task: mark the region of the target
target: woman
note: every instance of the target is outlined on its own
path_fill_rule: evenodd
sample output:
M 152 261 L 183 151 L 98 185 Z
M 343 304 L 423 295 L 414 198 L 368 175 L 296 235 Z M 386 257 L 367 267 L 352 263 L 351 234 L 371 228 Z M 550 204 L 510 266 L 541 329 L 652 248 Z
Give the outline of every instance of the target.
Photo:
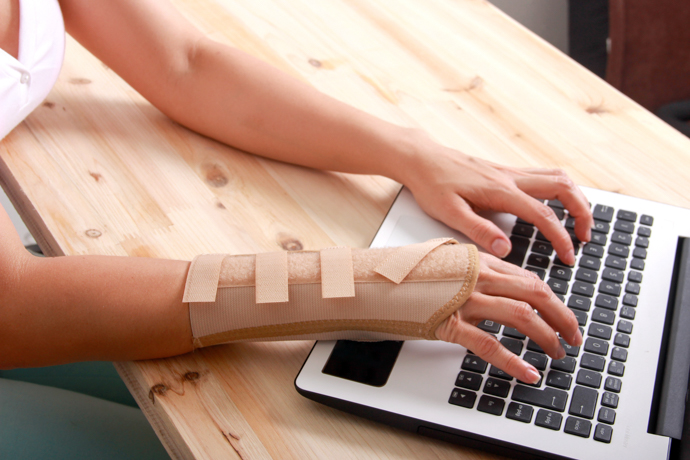
M 495 165 L 434 143 L 424 132 L 392 125 L 332 99 L 244 53 L 208 39 L 181 16 L 169 3 L 158 0 L 0 0 L 0 104 L 0 138 L 4 136 L 45 98 L 58 73 L 63 50 L 61 13 L 66 30 L 170 118 L 193 130 L 243 150 L 269 158 L 315 168 L 353 173 L 384 175 L 408 186 L 427 213 L 464 233 L 494 256 L 482 255 L 476 288 L 465 304 L 437 329 L 437 338 L 462 344 L 504 371 L 528 383 L 538 380 L 537 370 L 508 351 L 474 325 L 486 318 L 516 327 L 538 342 L 555 360 L 565 356 L 556 332 L 574 346 L 583 341 L 574 316 L 536 276 L 496 259 L 510 253 L 510 241 L 495 225 L 477 215 L 476 210 L 489 209 L 513 213 L 536 225 L 551 242 L 560 258 L 567 263 L 575 263 L 572 240 L 550 209 L 534 198 L 561 200 L 575 219 L 575 233 L 581 241 L 589 241 L 592 218 L 586 198 L 562 171 L 517 169 Z M 22 247 L 5 213 L 0 215 L 1 249 L 0 369 L 43 366 L 89 360 L 115 361 L 165 357 L 192 351 L 189 305 L 181 301 L 189 262 L 180 261 L 92 256 L 43 259 L 30 256 Z M 32 28 L 43 42 L 21 41 Z

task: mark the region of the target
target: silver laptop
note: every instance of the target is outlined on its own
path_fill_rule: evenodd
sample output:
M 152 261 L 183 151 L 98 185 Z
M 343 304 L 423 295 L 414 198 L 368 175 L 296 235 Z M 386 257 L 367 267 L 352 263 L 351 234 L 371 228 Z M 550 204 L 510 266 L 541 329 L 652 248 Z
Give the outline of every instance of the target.
M 513 241 L 513 251 L 507 260 L 538 273 L 576 314 L 586 342 L 580 347 L 566 347 L 568 357 L 552 361 L 538 346 L 516 330 L 486 320 L 478 326 L 496 336 L 504 345 L 537 367 L 544 376 L 535 387 L 517 381 L 458 345 L 431 341 L 361 343 L 344 341 L 317 341 L 294 383 L 300 395 L 339 409 L 414 432 L 511 456 L 528 458 L 631 459 L 681 458 L 685 451 L 684 422 L 690 360 L 690 248 L 690 210 L 583 187 L 596 218 L 592 242 L 579 246 L 575 267 L 563 266 L 535 227 L 508 214 L 493 214 L 489 216 Z M 398 246 L 448 236 L 467 242 L 464 236 L 427 216 L 418 206 L 409 191 L 403 188 L 370 246 L 375 247 Z M 562 218 L 563 225 L 572 231 L 572 220 L 558 201 L 547 202 Z

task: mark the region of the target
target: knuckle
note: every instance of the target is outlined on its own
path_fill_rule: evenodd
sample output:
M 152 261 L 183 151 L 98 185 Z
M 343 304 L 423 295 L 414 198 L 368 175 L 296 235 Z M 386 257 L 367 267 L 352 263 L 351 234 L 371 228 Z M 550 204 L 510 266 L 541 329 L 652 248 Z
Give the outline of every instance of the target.
M 513 316 L 516 322 L 522 325 L 526 325 L 532 322 L 534 318 L 534 311 L 532 307 L 528 303 L 520 301 L 514 301 L 512 308 L 513 312 Z
M 545 205 L 540 205 L 537 210 L 537 214 L 539 218 L 559 223 L 560 225 L 560 222 L 555 214 L 555 212 L 549 207 Z
M 537 296 L 538 300 L 547 301 L 551 300 L 553 293 L 550 287 L 545 283 L 539 279 L 533 281 L 532 289 L 533 293 Z
M 481 357 L 487 358 L 485 360 L 489 360 L 499 352 L 501 346 L 497 339 L 491 335 L 487 334 L 481 336 L 478 340 L 474 348 L 475 353 L 476 353 Z
M 554 178 L 554 181 L 558 187 L 562 189 L 571 190 L 575 188 L 575 184 L 573 180 L 562 171 L 562 173 Z
M 472 226 L 469 232 L 468 236 L 474 241 L 484 241 L 488 239 L 492 236 L 493 232 L 493 225 L 487 221 L 481 221 Z

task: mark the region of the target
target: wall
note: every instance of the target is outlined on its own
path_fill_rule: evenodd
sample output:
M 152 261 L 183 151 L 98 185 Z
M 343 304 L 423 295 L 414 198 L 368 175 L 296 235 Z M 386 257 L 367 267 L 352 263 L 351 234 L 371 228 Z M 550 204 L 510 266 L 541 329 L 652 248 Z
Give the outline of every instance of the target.
M 567 53 L 568 49 L 568 0 L 489 0 L 496 6 L 543 38 L 551 43 L 562 51 Z

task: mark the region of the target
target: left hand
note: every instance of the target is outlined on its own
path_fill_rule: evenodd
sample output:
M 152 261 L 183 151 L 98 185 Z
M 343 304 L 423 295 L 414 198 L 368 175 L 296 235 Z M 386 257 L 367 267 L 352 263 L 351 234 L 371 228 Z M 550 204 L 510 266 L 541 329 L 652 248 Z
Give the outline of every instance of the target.
M 487 210 L 511 213 L 535 225 L 551 242 L 560 259 L 567 264 L 574 264 L 575 260 L 573 243 L 571 238 L 551 208 L 538 201 L 545 199 L 559 199 L 575 220 L 575 233 L 579 240 L 585 242 L 590 240 L 593 220 L 589 204 L 583 193 L 561 169 L 550 169 L 516 168 L 498 165 L 485 160 L 469 156 L 452 149 L 436 145 L 433 149 L 427 148 L 425 153 L 414 156 L 410 164 L 405 165 L 401 180 L 412 192 L 420 206 L 432 217 L 461 232 L 492 254 L 500 258 L 507 256 L 511 249 L 510 240 L 494 223 L 478 215 L 476 211 Z

